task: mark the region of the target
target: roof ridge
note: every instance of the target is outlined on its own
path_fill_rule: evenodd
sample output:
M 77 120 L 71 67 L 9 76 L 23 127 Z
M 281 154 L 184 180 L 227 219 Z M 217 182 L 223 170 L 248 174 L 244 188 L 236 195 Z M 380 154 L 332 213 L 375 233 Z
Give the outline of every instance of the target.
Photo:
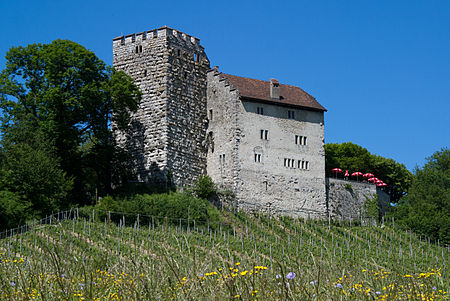
M 325 111 L 327 110 L 318 102 L 316 98 L 298 86 L 284 84 L 280 83 L 281 93 L 282 99 L 278 100 L 270 99 L 269 91 L 270 85 L 270 81 L 234 75 L 220 72 L 220 78 L 238 89 L 240 96 L 253 98 L 268 101 L 279 104 L 300 106 Z
M 228 75 L 236 77 L 244 78 L 258 81 L 270 84 L 270 81 L 267 81 L 259 79 L 249 77 L 233 75 L 231 74 L 220 72 L 222 74 Z M 288 84 L 284 84 L 280 82 L 279 84 L 285 86 L 296 88 L 300 89 L 302 91 L 312 98 L 317 101 L 317 99 L 309 93 L 305 91 L 305 90 L 298 86 Z

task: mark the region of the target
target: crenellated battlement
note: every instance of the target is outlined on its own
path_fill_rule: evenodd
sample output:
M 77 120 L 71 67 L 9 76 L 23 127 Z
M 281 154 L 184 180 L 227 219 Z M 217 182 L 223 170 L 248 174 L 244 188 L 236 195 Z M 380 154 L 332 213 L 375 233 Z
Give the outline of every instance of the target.
M 167 39 L 173 37 L 181 41 L 195 45 L 200 46 L 198 47 L 204 48 L 200 44 L 200 39 L 195 37 L 171 28 L 167 26 L 164 26 L 157 29 L 153 29 L 148 31 L 144 31 L 142 32 L 119 36 L 113 39 L 114 46 L 119 46 L 128 45 L 132 43 L 138 42 L 142 42 L 146 40 L 159 39 L 157 38 L 163 39 Z

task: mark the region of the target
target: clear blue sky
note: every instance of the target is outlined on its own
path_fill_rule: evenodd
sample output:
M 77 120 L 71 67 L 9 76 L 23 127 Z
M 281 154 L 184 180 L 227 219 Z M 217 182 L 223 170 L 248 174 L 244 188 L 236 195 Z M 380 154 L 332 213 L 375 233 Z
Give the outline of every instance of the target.
M 108 64 L 112 64 L 112 38 L 124 34 L 136 33 L 166 25 L 200 38 L 213 66 L 218 64 L 222 72 L 266 80 L 273 77 L 284 83 L 299 86 L 314 96 L 328 111 L 325 116 L 326 142 L 353 142 L 367 148 L 370 152 L 394 159 L 404 164 L 411 170 L 417 165 L 422 165 L 425 158 L 441 148 L 450 146 L 450 0 L 394 1 L 329 0 L 267 1 L 131 1 L 0 0 L 0 69 L 4 69 L 6 52 L 12 46 L 23 46 L 33 43 L 47 43 L 59 38 L 73 40 L 93 51 Z

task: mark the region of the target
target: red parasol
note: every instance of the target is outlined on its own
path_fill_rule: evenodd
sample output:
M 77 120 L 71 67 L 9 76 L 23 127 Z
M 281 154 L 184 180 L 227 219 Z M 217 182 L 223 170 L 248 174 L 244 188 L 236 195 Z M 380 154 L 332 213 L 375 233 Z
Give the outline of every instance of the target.
M 370 173 L 367 173 L 363 175 L 363 177 L 368 178 L 374 177 L 374 175 Z
M 351 174 L 353 175 L 351 176 L 356 176 L 357 177 L 357 181 L 358 181 L 358 177 L 363 175 L 363 173 L 361 172 L 355 172 Z
M 380 183 L 376 185 L 379 187 L 384 187 L 388 185 L 385 183 Z
M 333 170 L 332 168 L 332 173 L 333 171 L 336 175 L 336 179 L 337 177 L 337 173 L 343 172 L 342 171 L 342 169 L 338 168 L 334 168 Z
M 374 182 L 378 180 L 377 178 L 373 177 L 371 178 L 369 178 L 368 181 L 370 182 Z
M 348 169 L 347 171 L 346 169 L 345 174 L 344 176 L 347 177 L 349 176 Z

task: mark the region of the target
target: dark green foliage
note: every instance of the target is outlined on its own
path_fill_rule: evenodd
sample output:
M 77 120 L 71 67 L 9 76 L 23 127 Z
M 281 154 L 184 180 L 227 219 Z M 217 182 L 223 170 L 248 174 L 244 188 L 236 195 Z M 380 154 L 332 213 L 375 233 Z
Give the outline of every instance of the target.
M 413 179 L 413 174 L 407 170 L 406 165 L 396 162 L 395 160 L 372 154 L 367 149 L 352 143 L 349 142 L 340 144 L 334 143 L 325 145 L 325 166 L 327 176 L 334 177 L 335 175 L 331 170 L 337 167 L 343 170 L 347 170 L 351 173 L 357 171 L 365 173 L 371 173 L 383 181 L 388 185 L 384 189 L 391 197 L 391 203 L 397 203 L 403 195 L 405 195 Z M 360 181 L 363 178 L 359 177 Z
M 179 219 L 188 220 L 217 222 L 220 218 L 216 208 L 205 200 L 197 198 L 188 193 L 172 192 L 166 193 L 147 195 L 149 194 L 136 195 L 124 198 L 115 198 L 108 196 L 101 199 L 95 208 L 101 210 L 106 216 L 108 211 L 130 214 L 126 219 L 128 223 L 135 221 L 137 212 L 141 215 L 139 222 L 148 223 L 151 216 L 167 219 L 169 223 L 179 224 Z M 114 215 L 110 218 L 114 220 L 114 216 L 119 219 L 123 216 L 120 214 Z
M 217 193 L 216 187 L 214 183 L 210 177 L 206 175 L 201 175 L 197 180 L 194 185 L 193 190 L 197 197 L 205 199 L 210 199 L 216 195 Z
M 114 196 L 116 196 L 120 198 L 124 198 L 131 197 L 137 194 L 149 194 L 162 193 L 166 193 L 169 191 L 165 186 L 140 182 L 132 183 L 134 182 L 129 182 L 117 187 L 114 191 Z
M 393 215 L 398 224 L 430 237 L 435 240 L 439 239 L 443 242 L 450 243 L 450 150 L 445 148 L 440 151 L 435 152 L 431 157 L 427 158 L 427 163 L 421 168 L 416 168 L 415 173 L 416 176 L 409 191 L 407 196 L 401 201 L 395 209 Z
M 377 196 L 376 196 L 372 198 L 368 198 L 366 197 L 364 205 L 364 209 L 365 211 L 363 215 L 366 217 L 369 217 L 374 218 L 378 220 L 380 216 L 380 210 Z
M 25 139 L 18 143 L 10 143 L 9 140 L 3 141 L 4 146 L 1 150 L 0 161 L 0 190 L 7 190 L 15 193 L 31 204 L 30 209 L 32 209 L 37 216 L 42 215 L 65 208 L 65 201 L 72 186 L 72 180 L 61 170 L 58 159 L 49 147 L 42 142 L 39 134 L 37 131 L 34 136 L 30 136 L 30 139 Z
M 25 223 L 28 216 L 31 203 L 24 200 L 18 194 L 8 191 L 2 190 L 4 191 L 0 191 L 0 230 L 10 229 L 16 227 Z
M 326 174 L 329 176 L 334 176 L 334 174 L 330 171 L 335 168 L 340 168 L 344 170 L 355 171 L 368 172 L 371 165 L 371 156 L 370 152 L 366 149 L 358 145 L 349 142 L 340 144 L 334 143 L 325 145 L 325 154 Z
M 112 136 L 111 125 L 122 130 L 127 126 L 131 112 L 136 110 L 141 94 L 131 78 L 122 72 L 118 72 L 108 67 L 90 51 L 78 44 L 67 40 L 56 40 L 49 44 L 35 44 L 24 47 L 12 47 L 6 55 L 6 67 L 0 74 L 0 100 L 2 141 L 3 151 L 9 162 L 2 164 L 2 185 L 10 187 L 33 203 L 33 208 L 41 212 L 60 209 L 75 204 L 90 203 L 97 195 L 102 196 L 111 193 L 113 185 L 122 182 L 129 174 L 126 154 L 117 147 Z
M 345 189 L 351 192 L 353 191 L 353 186 L 352 188 L 351 184 L 347 183 L 346 185 L 345 183 Z

